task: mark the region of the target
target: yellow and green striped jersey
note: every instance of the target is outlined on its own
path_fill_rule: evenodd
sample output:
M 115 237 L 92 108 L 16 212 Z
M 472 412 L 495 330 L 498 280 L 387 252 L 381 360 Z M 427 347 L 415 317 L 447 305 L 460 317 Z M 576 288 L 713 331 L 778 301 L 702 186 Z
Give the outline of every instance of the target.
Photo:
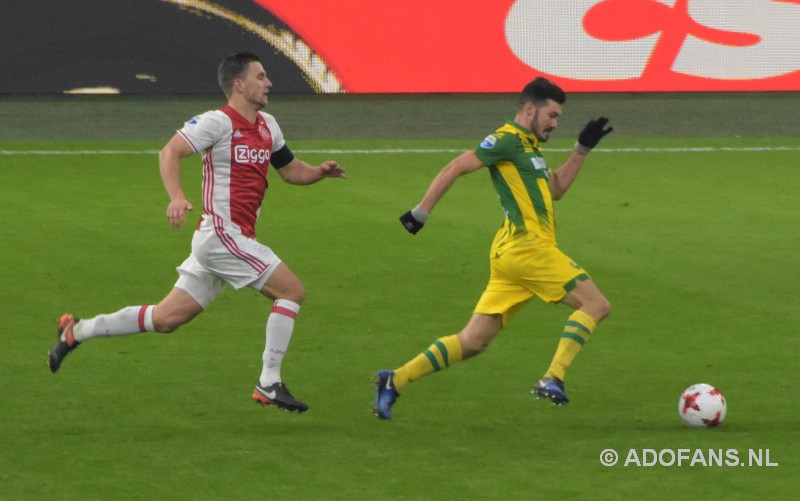
M 506 218 L 502 228 L 495 240 L 495 245 L 507 243 L 515 239 L 534 240 L 541 240 L 555 245 L 555 224 L 552 198 L 548 183 L 550 174 L 536 138 L 531 131 L 512 121 L 508 122 L 493 133 L 485 138 L 475 150 L 476 155 L 489 169 L 493 184 L 498 194 Z

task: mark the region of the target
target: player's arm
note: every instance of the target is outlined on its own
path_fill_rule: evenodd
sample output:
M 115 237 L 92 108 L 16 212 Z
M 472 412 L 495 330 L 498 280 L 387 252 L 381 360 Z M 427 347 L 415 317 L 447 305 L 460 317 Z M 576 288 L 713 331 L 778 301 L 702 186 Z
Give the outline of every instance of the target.
M 273 166 L 285 182 L 298 185 L 306 185 L 315 183 L 325 178 L 332 177 L 345 178 L 345 171 L 340 167 L 338 163 L 332 160 L 326 161 L 315 167 L 302 160 L 296 158 L 288 148 L 285 146 L 273 153 L 271 160 Z
M 550 173 L 549 186 L 552 197 L 555 201 L 561 199 L 576 178 L 584 162 L 586 155 L 576 150 L 578 149 L 573 149 L 566 161 L 559 167 Z
M 166 215 L 171 225 L 177 228 L 185 222 L 185 211 L 193 211 L 193 206 L 186 199 L 183 192 L 180 179 L 180 160 L 195 153 L 187 142 L 181 135 L 176 133 L 159 153 L 159 167 L 162 181 L 170 199 Z
M 460 176 L 473 172 L 482 167 L 484 163 L 477 156 L 474 150 L 469 150 L 454 159 L 443 168 L 431 183 L 420 204 L 400 217 L 400 221 L 410 233 L 415 234 L 422 228 L 429 214 L 438 202 Z
M 587 155 L 599 142 L 604 136 L 612 131 L 613 127 L 605 128 L 609 118 L 601 117 L 599 119 L 589 121 L 580 134 L 578 139 L 566 162 L 552 172 L 549 181 L 549 186 L 553 200 L 559 200 L 565 194 L 577 176 Z

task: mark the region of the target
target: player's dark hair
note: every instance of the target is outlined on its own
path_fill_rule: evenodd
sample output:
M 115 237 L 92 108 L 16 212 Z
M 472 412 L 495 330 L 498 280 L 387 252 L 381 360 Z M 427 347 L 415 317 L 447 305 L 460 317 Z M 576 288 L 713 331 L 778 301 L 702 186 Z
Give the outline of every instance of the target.
M 564 104 L 566 100 L 566 96 L 564 92 L 560 87 L 544 77 L 537 77 L 523 88 L 520 94 L 519 103 L 521 107 L 527 102 L 533 102 L 537 107 L 542 106 L 550 99 L 560 104 Z
M 261 62 L 258 56 L 250 52 L 240 52 L 226 57 L 221 63 L 218 69 L 218 81 L 219 85 L 226 96 L 230 97 L 234 80 L 243 76 L 248 66 L 252 62 Z

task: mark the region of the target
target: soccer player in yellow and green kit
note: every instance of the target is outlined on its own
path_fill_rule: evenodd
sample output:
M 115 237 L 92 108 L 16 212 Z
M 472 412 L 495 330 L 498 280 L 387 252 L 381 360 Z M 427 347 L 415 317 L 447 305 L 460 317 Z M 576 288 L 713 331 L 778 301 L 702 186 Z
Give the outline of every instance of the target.
M 492 244 L 490 252 L 490 278 L 469 322 L 459 333 L 438 339 L 426 350 L 396 370 L 378 370 L 375 380 L 374 412 L 380 419 L 391 419 L 391 409 L 400 393 L 408 383 L 481 353 L 500 331 L 531 298 L 538 297 L 547 302 L 565 304 L 574 310 L 565 324 L 552 362 L 542 378 L 533 385 L 532 393 L 557 405 L 564 405 L 569 401 L 563 385 L 566 370 L 601 320 L 610 313 L 610 303 L 583 269 L 556 246 L 553 202 L 563 196 L 577 176 L 587 155 L 612 128 L 605 117 L 590 121 L 580 133 L 577 143 L 564 164 L 552 171 L 546 165 L 540 146 L 557 127 L 566 97 L 562 89 L 542 76 L 523 87 L 516 116 L 484 139 L 476 149 L 467 151 L 454 159 L 435 177 L 419 205 L 399 218 L 405 228 L 414 235 L 422 228 L 433 208 L 459 177 L 487 167 L 506 217 Z

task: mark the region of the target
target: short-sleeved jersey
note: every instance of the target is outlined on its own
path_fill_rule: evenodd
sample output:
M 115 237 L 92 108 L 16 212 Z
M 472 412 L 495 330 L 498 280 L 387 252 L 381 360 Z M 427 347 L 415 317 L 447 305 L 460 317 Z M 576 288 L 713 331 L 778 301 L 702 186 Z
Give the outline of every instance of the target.
M 188 143 L 194 152 L 203 152 L 203 176 L 202 191 L 203 213 L 197 226 L 198 230 L 214 230 L 220 233 L 239 233 L 255 239 L 255 225 L 268 185 L 267 172 L 272 154 L 284 147 L 285 143 L 282 132 L 273 116 L 259 111 L 256 123 L 250 122 L 231 107 L 227 106 L 220 110 L 210 111 L 189 120 L 178 132 Z
M 509 120 L 493 133 L 485 138 L 475 150 L 476 155 L 489 169 L 491 178 L 500 200 L 506 219 L 495 240 L 495 245 L 503 245 L 518 239 L 531 240 L 540 240 L 555 245 L 555 225 L 552 196 L 549 187 L 550 172 L 542 155 L 537 139 L 531 131 Z

